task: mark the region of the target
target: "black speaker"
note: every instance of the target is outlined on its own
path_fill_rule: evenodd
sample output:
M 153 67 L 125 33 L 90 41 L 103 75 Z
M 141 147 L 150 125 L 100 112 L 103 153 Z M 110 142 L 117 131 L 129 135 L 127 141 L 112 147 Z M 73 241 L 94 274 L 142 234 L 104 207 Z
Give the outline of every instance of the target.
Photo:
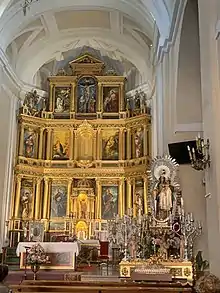
M 192 148 L 196 149 L 196 141 L 194 140 L 192 141 L 187 141 L 174 143 L 168 144 L 168 147 L 170 156 L 176 160 L 178 164 L 190 164 L 190 160 L 188 151 L 187 146 L 189 146 L 192 150 Z

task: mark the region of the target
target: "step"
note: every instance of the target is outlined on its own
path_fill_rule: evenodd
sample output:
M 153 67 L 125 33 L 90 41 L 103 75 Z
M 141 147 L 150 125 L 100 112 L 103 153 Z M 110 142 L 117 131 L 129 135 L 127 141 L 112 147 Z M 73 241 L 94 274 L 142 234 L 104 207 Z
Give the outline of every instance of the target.
M 120 277 L 116 275 L 117 276 L 107 275 L 108 274 L 104 275 L 99 274 L 101 275 L 83 275 L 82 273 L 81 277 L 81 281 L 84 282 L 106 282 L 117 283 L 121 282 Z

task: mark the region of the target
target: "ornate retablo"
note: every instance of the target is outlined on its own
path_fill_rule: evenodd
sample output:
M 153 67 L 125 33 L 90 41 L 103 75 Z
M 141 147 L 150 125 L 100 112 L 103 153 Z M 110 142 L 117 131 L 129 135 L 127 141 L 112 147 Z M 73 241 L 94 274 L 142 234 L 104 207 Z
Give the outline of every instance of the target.
M 53 241 L 75 234 L 81 240 L 98 237 L 107 233 L 107 221 L 112 220 L 116 214 L 122 216 L 127 208 L 135 207 L 140 195 L 144 208 L 144 213 L 148 212 L 147 197 L 147 171 L 151 155 L 151 120 L 146 107 L 140 108 L 139 98 L 135 98 L 135 106 L 130 109 L 126 109 L 125 88 L 126 80 L 124 76 L 117 76 L 115 72 L 109 71 L 104 75 L 105 64 L 100 60 L 88 54 L 84 54 L 63 67 L 58 68 L 56 74 L 48 77 L 48 96 L 41 97 L 36 90 L 28 92 L 20 106 L 18 118 L 19 125 L 18 130 L 17 153 L 15 169 L 15 186 L 11 211 L 10 225 L 11 245 L 15 247 L 19 240 L 31 240 L 35 236 L 30 231 L 31 223 L 36 222 L 42 224 L 44 229 L 38 239 Z M 134 208 L 134 217 L 136 212 Z

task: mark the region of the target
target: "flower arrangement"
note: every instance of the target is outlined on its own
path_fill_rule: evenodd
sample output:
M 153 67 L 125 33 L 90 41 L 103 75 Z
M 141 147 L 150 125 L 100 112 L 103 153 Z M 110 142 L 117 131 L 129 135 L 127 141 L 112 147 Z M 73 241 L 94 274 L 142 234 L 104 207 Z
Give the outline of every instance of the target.
M 27 264 L 32 265 L 40 265 L 47 262 L 48 260 L 48 258 L 45 252 L 45 251 L 42 246 L 39 243 L 34 245 L 29 249 L 27 257 Z

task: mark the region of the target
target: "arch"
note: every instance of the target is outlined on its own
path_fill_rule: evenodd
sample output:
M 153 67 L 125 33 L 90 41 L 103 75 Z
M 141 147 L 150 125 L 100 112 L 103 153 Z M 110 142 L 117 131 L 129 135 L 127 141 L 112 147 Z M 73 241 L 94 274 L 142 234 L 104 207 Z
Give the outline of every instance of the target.
M 64 10 L 95 10 L 107 10 L 109 11 L 116 10 L 127 15 L 145 29 L 150 38 L 153 36 L 154 19 L 147 9 L 144 13 L 141 5 L 136 5 L 130 1 L 126 2 L 122 0 L 101 0 L 92 0 L 94 1 L 86 0 L 75 0 L 73 5 L 73 0 L 64 0 L 60 1 L 58 0 L 33 2 L 26 16 L 24 18 L 22 7 L 23 0 L 19 0 L 15 5 L 11 6 L 9 10 L 4 14 L 0 20 L 0 34 L 1 46 L 5 49 L 15 34 L 16 36 L 21 28 L 24 28 L 35 19 L 44 13 L 50 11 L 58 12 Z
M 151 68 L 150 61 L 146 60 L 146 56 L 148 55 L 147 48 L 143 48 L 135 42 L 132 38 L 111 32 L 110 30 L 98 29 L 84 28 L 86 29 L 76 29 L 71 32 L 64 35 L 49 39 L 48 40 L 44 39 L 35 43 L 26 50 L 20 53 L 17 62 L 16 67 L 16 71 L 23 81 L 29 84 L 33 83 L 33 78 L 38 69 L 45 63 L 55 57 L 58 51 L 65 51 L 65 46 L 70 43 L 74 42 L 78 39 L 83 39 L 87 40 L 90 38 L 94 38 L 104 42 L 108 41 L 113 47 L 111 48 L 114 50 L 119 50 L 123 53 L 124 57 L 136 66 L 142 75 L 142 79 L 146 81 L 151 79 Z M 100 46 L 99 42 L 97 42 L 97 49 L 99 45 Z

